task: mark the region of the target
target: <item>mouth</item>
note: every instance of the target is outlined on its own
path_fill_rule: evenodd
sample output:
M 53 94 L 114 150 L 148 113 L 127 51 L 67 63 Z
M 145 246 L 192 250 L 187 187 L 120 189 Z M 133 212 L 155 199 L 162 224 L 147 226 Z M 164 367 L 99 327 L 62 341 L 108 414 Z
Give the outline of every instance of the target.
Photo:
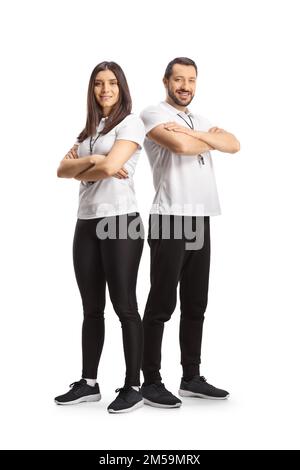
M 99 97 L 102 101 L 103 100 L 111 99 L 113 97 L 104 95 Z
M 190 92 L 182 91 L 177 91 L 177 93 L 180 97 L 185 98 L 187 98 L 191 96 L 191 93 Z

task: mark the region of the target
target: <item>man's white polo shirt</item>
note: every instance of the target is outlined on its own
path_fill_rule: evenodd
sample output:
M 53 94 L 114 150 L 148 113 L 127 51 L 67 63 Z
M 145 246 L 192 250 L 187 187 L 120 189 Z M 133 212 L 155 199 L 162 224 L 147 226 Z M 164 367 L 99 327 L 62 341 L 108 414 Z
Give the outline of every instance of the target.
M 116 140 L 127 140 L 132 141 L 138 144 L 138 148 L 123 166 L 128 172 L 128 179 L 119 179 L 112 177 L 98 180 L 93 183 L 81 181 L 79 189 L 79 205 L 77 215 L 78 219 L 89 219 L 124 214 L 138 211 L 138 207 L 135 194 L 133 176 L 138 159 L 140 155 L 145 135 L 145 130 L 142 120 L 134 114 L 129 114 L 118 124 L 106 134 L 101 136 L 97 139 L 93 148 L 93 154 L 99 154 L 108 155 Z M 83 157 L 90 154 L 90 150 L 89 146 L 90 138 L 88 138 L 79 145 L 77 152 L 79 158 Z M 106 118 L 102 118 L 97 128 L 97 133 L 101 131 L 104 127 Z M 92 137 L 95 139 L 97 134 Z
M 154 185 L 156 192 L 150 213 L 195 216 L 213 216 L 221 213 L 211 155 L 209 151 L 201 153 L 202 157 L 178 155 L 162 147 L 147 137 L 143 143 L 152 169 Z M 188 127 L 191 119 L 195 130 L 208 131 L 213 125 L 205 118 L 187 111 L 187 114 L 180 111 L 166 102 L 162 102 L 155 106 L 150 106 L 143 110 L 140 116 L 145 126 L 146 134 L 162 123 L 173 121 L 182 126 Z

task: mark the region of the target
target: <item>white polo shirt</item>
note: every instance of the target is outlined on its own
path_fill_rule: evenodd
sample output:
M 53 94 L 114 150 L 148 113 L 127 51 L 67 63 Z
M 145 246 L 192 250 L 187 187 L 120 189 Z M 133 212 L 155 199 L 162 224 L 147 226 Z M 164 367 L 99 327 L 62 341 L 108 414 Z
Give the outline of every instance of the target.
M 124 214 L 138 211 L 134 188 L 133 177 L 137 161 L 140 155 L 145 135 L 145 129 L 142 121 L 137 115 L 131 114 L 125 117 L 121 122 L 106 134 L 98 137 L 93 147 L 93 154 L 107 155 L 110 151 L 116 141 L 121 139 L 135 142 L 140 146 L 124 165 L 124 167 L 128 172 L 128 179 L 120 179 L 113 177 L 108 178 L 94 182 L 85 182 L 81 181 L 79 189 L 79 205 L 77 215 L 78 219 L 89 219 Z M 78 146 L 78 158 L 90 155 L 90 136 Z M 106 118 L 102 118 L 97 128 L 96 133 L 92 138 L 95 139 L 99 131 L 104 128 Z
M 153 172 L 153 181 L 156 192 L 150 213 L 195 216 L 213 216 L 221 213 L 211 155 L 209 151 L 201 153 L 202 157 L 178 155 L 163 147 L 146 137 L 144 142 L 144 146 Z M 146 134 L 159 125 L 166 122 L 173 121 L 188 128 L 190 123 L 189 116 L 193 122 L 194 130 L 207 131 L 213 126 L 205 117 L 188 112 L 184 113 L 164 101 L 155 106 L 150 106 L 143 110 L 140 116 L 145 126 Z

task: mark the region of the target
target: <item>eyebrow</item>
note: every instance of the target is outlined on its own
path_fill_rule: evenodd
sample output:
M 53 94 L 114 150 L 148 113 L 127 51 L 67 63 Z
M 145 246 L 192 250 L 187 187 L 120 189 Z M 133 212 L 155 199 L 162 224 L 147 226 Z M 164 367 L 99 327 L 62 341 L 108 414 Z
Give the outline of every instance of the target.
M 186 78 L 183 76 L 176 76 L 173 78 Z M 196 79 L 196 77 L 189 77 L 189 79 Z
M 108 79 L 108 81 L 117 81 L 116 77 L 115 79 Z M 95 79 L 95 82 L 102 81 L 104 80 L 101 79 Z

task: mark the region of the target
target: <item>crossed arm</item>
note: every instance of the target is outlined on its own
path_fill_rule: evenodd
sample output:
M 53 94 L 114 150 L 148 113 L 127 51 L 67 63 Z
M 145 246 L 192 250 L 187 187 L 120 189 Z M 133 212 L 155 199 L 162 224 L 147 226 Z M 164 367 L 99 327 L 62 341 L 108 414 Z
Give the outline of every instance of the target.
M 137 150 L 138 144 L 134 142 L 125 140 L 117 140 L 110 151 L 107 156 L 95 154 L 94 155 L 78 158 L 77 149 L 78 146 L 73 146 L 60 163 L 57 172 L 57 177 L 74 178 L 81 181 L 95 181 L 107 178 L 114 176 L 120 179 L 128 178 L 128 173 L 123 166 L 136 150 Z
M 217 150 L 228 153 L 234 153 L 240 150 L 240 144 L 234 135 L 224 130 L 217 127 L 213 127 L 207 132 L 191 130 L 174 122 L 169 122 L 159 125 L 152 130 L 146 135 L 153 141 L 177 154 L 180 154 L 184 156 L 194 156 L 210 150 Z

